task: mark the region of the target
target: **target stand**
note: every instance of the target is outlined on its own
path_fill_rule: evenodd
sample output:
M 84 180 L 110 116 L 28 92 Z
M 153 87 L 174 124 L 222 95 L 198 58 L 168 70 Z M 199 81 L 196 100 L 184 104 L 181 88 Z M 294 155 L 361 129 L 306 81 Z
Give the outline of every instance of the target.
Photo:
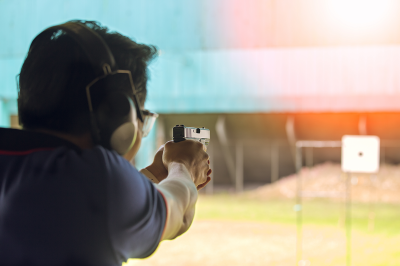
M 302 166 L 302 148 L 334 148 L 341 147 L 341 166 L 342 170 L 346 175 L 346 185 L 345 196 L 346 210 L 345 214 L 346 228 L 346 266 L 351 266 L 351 175 L 354 173 L 365 173 L 374 174 L 379 171 L 380 145 L 380 139 L 376 136 L 354 135 L 344 135 L 341 141 L 296 141 L 296 156 L 295 156 L 297 176 L 296 189 L 296 204 L 294 209 L 296 212 L 297 236 L 296 251 L 296 266 L 300 266 L 307 265 L 307 261 L 302 259 L 302 180 L 300 177 L 300 173 Z
M 345 135 L 342 139 L 341 167 L 343 172 L 346 173 L 346 265 L 351 266 L 351 173 L 365 173 L 374 174 L 379 171 L 380 147 L 380 139 L 376 136 L 355 136 Z

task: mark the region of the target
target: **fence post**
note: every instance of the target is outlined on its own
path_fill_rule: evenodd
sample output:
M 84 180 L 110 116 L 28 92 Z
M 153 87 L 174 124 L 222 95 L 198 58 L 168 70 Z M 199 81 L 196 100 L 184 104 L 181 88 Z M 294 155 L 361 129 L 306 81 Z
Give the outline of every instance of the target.
M 243 190 L 243 145 L 241 141 L 237 141 L 236 144 L 236 165 L 235 184 L 236 192 L 242 192 Z
M 276 182 L 279 178 L 279 147 L 277 142 L 271 142 L 271 183 L 272 183 Z
M 305 149 L 306 155 L 306 166 L 310 168 L 312 167 L 314 163 L 313 162 L 313 147 L 309 147 Z
M 296 214 L 297 233 L 296 254 L 296 266 L 302 259 L 302 206 L 302 179 L 301 175 L 302 161 L 302 147 L 296 143 L 296 147 L 295 160 L 297 177 L 296 188 L 296 204 L 295 208 Z

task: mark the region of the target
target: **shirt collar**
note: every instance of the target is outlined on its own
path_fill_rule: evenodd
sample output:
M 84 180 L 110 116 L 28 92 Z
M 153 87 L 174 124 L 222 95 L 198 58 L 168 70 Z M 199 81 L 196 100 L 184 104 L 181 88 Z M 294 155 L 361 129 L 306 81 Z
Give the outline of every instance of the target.
M 38 132 L 26 130 L 13 129 L 7 128 L 0 128 L 0 151 L 19 152 L 23 152 L 39 150 L 45 150 L 52 149 L 60 147 L 66 147 L 81 152 L 80 148 L 74 144 L 64 139 L 49 134 Z

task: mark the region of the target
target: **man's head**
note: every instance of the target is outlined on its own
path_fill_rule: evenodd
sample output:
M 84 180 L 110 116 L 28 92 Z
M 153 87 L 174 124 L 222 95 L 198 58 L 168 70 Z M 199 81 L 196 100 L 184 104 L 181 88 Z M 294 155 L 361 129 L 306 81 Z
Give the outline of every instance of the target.
M 83 50 L 69 35 L 62 31 L 58 31 L 48 37 L 34 43 L 31 48 L 21 70 L 19 81 L 19 93 L 18 104 L 20 121 L 24 129 L 44 130 L 73 135 L 81 135 L 90 131 L 90 122 L 88 102 L 85 88 L 91 81 L 97 77 L 87 56 Z M 157 52 L 156 47 L 139 44 L 126 37 L 114 32 L 109 32 L 107 28 L 101 26 L 95 22 L 81 22 L 93 30 L 105 41 L 114 56 L 118 69 L 130 70 L 140 103 L 142 109 L 146 97 L 147 65 L 155 56 Z M 113 78 L 106 83 L 107 91 L 116 90 L 132 95 L 132 89 L 124 79 Z M 102 89 L 98 88 L 93 91 L 101 93 Z

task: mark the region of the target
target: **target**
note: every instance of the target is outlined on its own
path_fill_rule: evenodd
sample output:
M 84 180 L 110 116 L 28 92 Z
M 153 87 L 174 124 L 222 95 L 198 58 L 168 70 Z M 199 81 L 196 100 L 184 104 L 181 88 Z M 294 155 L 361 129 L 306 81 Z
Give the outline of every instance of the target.
M 356 136 L 346 135 L 342 137 L 342 149 L 341 164 L 343 172 L 352 173 L 377 173 L 379 169 L 379 159 L 380 141 L 379 137 L 375 136 Z

